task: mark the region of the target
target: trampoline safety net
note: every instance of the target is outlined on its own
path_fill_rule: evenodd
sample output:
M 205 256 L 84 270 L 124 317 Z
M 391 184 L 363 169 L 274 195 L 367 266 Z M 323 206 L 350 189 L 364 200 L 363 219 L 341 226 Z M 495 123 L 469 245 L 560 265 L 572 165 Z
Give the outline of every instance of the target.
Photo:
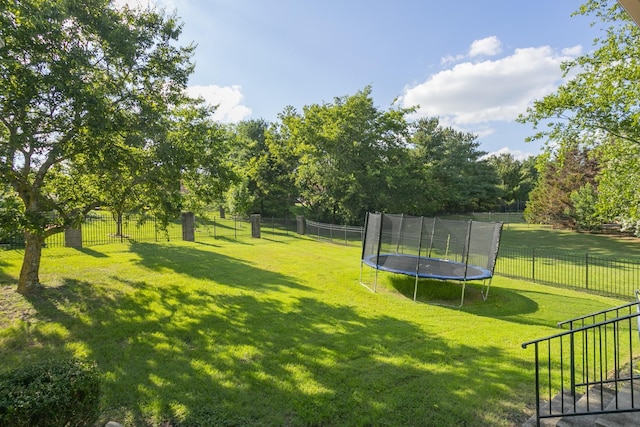
M 463 282 L 470 280 L 487 280 L 492 278 L 497 258 L 502 227 L 502 223 L 443 219 L 394 214 L 367 213 L 361 260 L 361 284 L 362 282 L 362 266 L 367 265 L 372 268 L 416 277 L 416 292 L 418 278 L 427 278 L 445 280 L 455 280 Z M 487 298 L 483 287 L 483 298 Z

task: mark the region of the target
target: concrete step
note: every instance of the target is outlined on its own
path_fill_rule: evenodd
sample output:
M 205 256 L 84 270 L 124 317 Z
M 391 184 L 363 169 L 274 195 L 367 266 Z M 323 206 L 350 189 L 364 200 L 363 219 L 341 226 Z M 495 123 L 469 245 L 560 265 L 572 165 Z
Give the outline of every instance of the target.
M 588 395 L 588 407 L 587 404 L 587 393 L 581 396 L 576 396 L 575 410 L 579 413 L 591 411 L 610 410 L 623 409 L 640 409 L 640 380 L 633 384 L 633 403 L 630 383 L 618 390 L 617 397 L 615 391 L 609 386 L 595 386 L 590 389 Z M 540 425 L 544 427 L 631 427 L 635 426 L 640 427 L 640 412 L 623 412 L 621 413 L 566 416 L 562 417 L 546 418 L 540 420 Z M 563 404 L 562 413 L 574 413 L 574 400 L 569 391 L 564 390 L 562 394 L 556 395 L 551 402 L 541 407 L 541 414 L 559 413 Z M 536 427 L 536 420 L 535 415 L 524 423 L 522 427 Z M 551 404 L 552 412 L 548 411 Z
M 575 413 L 586 413 L 592 411 L 601 411 L 608 407 L 608 406 L 615 396 L 615 391 L 605 386 L 597 385 L 589 389 L 576 403 Z M 600 415 L 577 415 L 575 416 L 566 416 L 560 419 L 555 426 L 559 427 L 595 427 Z M 573 408 L 570 408 L 572 413 Z
M 573 408 L 574 399 L 568 390 L 563 390 L 563 392 L 558 394 L 549 402 L 543 405 L 540 409 L 540 413 L 544 415 L 545 414 L 555 413 L 572 412 Z M 540 420 L 540 425 L 546 427 L 555 427 L 561 418 L 559 417 L 552 418 L 545 418 Z M 521 427 L 537 427 L 535 413 L 531 418 L 524 423 Z M 580 396 L 576 396 L 576 400 L 580 398 Z
M 640 409 L 640 380 L 633 382 L 633 389 L 629 383 L 618 391 L 617 403 L 614 398 L 608 405 L 607 410 L 615 410 L 617 405 L 617 409 Z M 604 414 L 597 418 L 596 427 L 619 427 L 640 426 L 640 412 L 625 412 L 621 413 Z M 633 403 L 632 400 L 632 389 L 633 391 Z

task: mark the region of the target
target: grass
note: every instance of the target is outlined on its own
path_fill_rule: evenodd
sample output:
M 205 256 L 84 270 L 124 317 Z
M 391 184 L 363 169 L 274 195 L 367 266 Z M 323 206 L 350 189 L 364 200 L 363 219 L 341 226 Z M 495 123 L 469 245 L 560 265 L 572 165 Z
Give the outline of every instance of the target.
M 579 233 L 566 229 L 553 229 L 547 226 L 523 224 L 505 224 L 501 240 L 501 245 L 512 247 L 523 247 L 571 252 L 584 254 L 588 252 L 592 255 L 606 257 L 614 257 L 627 259 L 640 256 L 640 240 L 635 237 L 618 234 L 601 234 Z
M 358 284 L 360 248 L 321 243 L 291 236 L 271 235 L 259 239 L 225 240 L 204 239 L 198 243 L 178 242 L 115 244 L 82 249 L 54 248 L 44 251 L 41 279 L 47 286 L 39 294 L 26 298 L 14 292 L 21 261 L 21 251 L 0 252 L 0 370 L 7 370 L 36 360 L 73 355 L 96 361 L 104 377 L 101 424 L 112 419 L 131 426 L 224 425 L 443 425 L 504 426 L 519 425 L 532 413 L 534 402 L 533 353 L 520 347 L 521 342 L 554 333 L 557 321 L 620 304 L 618 300 L 495 277 L 487 302 L 480 301 L 478 285 L 468 285 L 465 306 L 460 310 L 413 302 L 413 279 L 381 273 L 376 295 Z M 456 285 L 421 282 L 417 300 L 459 298 Z

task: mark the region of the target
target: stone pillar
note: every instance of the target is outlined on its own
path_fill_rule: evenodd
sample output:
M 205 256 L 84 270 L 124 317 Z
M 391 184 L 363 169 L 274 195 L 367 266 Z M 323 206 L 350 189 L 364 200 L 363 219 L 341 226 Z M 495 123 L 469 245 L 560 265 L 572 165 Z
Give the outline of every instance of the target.
M 182 239 L 185 241 L 195 241 L 195 216 L 193 212 L 181 212 L 182 234 Z
M 298 215 L 296 216 L 297 226 L 297 233 L 303 235 L 305 235 L 306 231 L 306 221 L 304 216 L 302 215 Z
M 225 219 L 225 210 L 224 206 L 220 206 L 219 209 L 219 215 L 221 219 Z
M 69 228 L 65 229 L 65 247 L 79 248 L 83 247 L 81 226 L 78 226 L 78 228 Z
M 259 214 L 252 214 L 250 218 L 251 223 L 251 227 L 252 237 L 255 238 L 260 238 L 261 236 L 260 231 L 261 215 Z

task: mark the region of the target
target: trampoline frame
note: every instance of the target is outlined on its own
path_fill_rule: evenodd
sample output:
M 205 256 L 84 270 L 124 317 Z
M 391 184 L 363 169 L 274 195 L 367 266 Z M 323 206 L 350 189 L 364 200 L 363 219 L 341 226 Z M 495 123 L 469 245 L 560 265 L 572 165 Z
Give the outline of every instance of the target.
M 365 224 L 360 269 L 360 284 L 375 293 L 377 289 L 378 272 L 383 271 L 415 277 L 413 301 L 417 301 L 417 292 L 419 279 L 427 279 L 459 282 L 461 286 L 460 305 L 454 305 L 432 302 L 430 304 L 450 306 L 459 308 L 463 306 L 467 281 L 482 280 L 481 294 L 483 301 L 487 299 L 496 263 L 503 222 L 482 223 L 485 229 L 489 223 L 493 228 L 490 242 L 478 242 L 473 240 L 473 225 L 480 222 L 471 220 L 465 221 L 446 220 L 450 225 L 458 222 L 460 227 L 466 226 L 466 232 L 461 262 L 448 259 L 450 234 L 449 234 L 444 258 L 432 257 L 433 239 L 437 232 L 438 218 L 412 217 L 400 214 L 400 233 L 397 240 L 395 253 L 381 253 L 382 240 L 385 215 L 397 217 L 399 215 L 377 214 L 368 213 Z M 418 239 L 417 254 L 406 254 L 398 250 L 403 244 L 403 225 L 405 218 L 420 219 L 420 233 Z M 433 274 L 428 272 L 429 264 L 423 270 L 420 265 L 426 262 L 446 263 L 462 268 L 464 273 L 460 275 Z M 487 263 L 486 268 L 481 266 L 469 263 L 471 244 L 477 247 L 479 243 L 487 243 L 486 249 Z M 416 259 L 415 269 L 411 271 L 384 265 L 379 262 L 382 257 L 386 259 L 395 257 L 407 259 Z M 364 264 L 375 270 L 375 274 L 372 289 L 363 279 L 363 270 Z M 429 234 L 429 248 L 423 247 L 425 219 L 434 222 Z M 380 218 L 377 229 L 371 229 L 370 219 L 375 215 Z M 375 253 L 367 253 L 367 247 L 372 243 L 367 240 L 371 237 L 375 239 L 373 243 Z M 480 270 L 480 274 L 469 274 Z M 371 231 L 376 235 L 370 236 Z

